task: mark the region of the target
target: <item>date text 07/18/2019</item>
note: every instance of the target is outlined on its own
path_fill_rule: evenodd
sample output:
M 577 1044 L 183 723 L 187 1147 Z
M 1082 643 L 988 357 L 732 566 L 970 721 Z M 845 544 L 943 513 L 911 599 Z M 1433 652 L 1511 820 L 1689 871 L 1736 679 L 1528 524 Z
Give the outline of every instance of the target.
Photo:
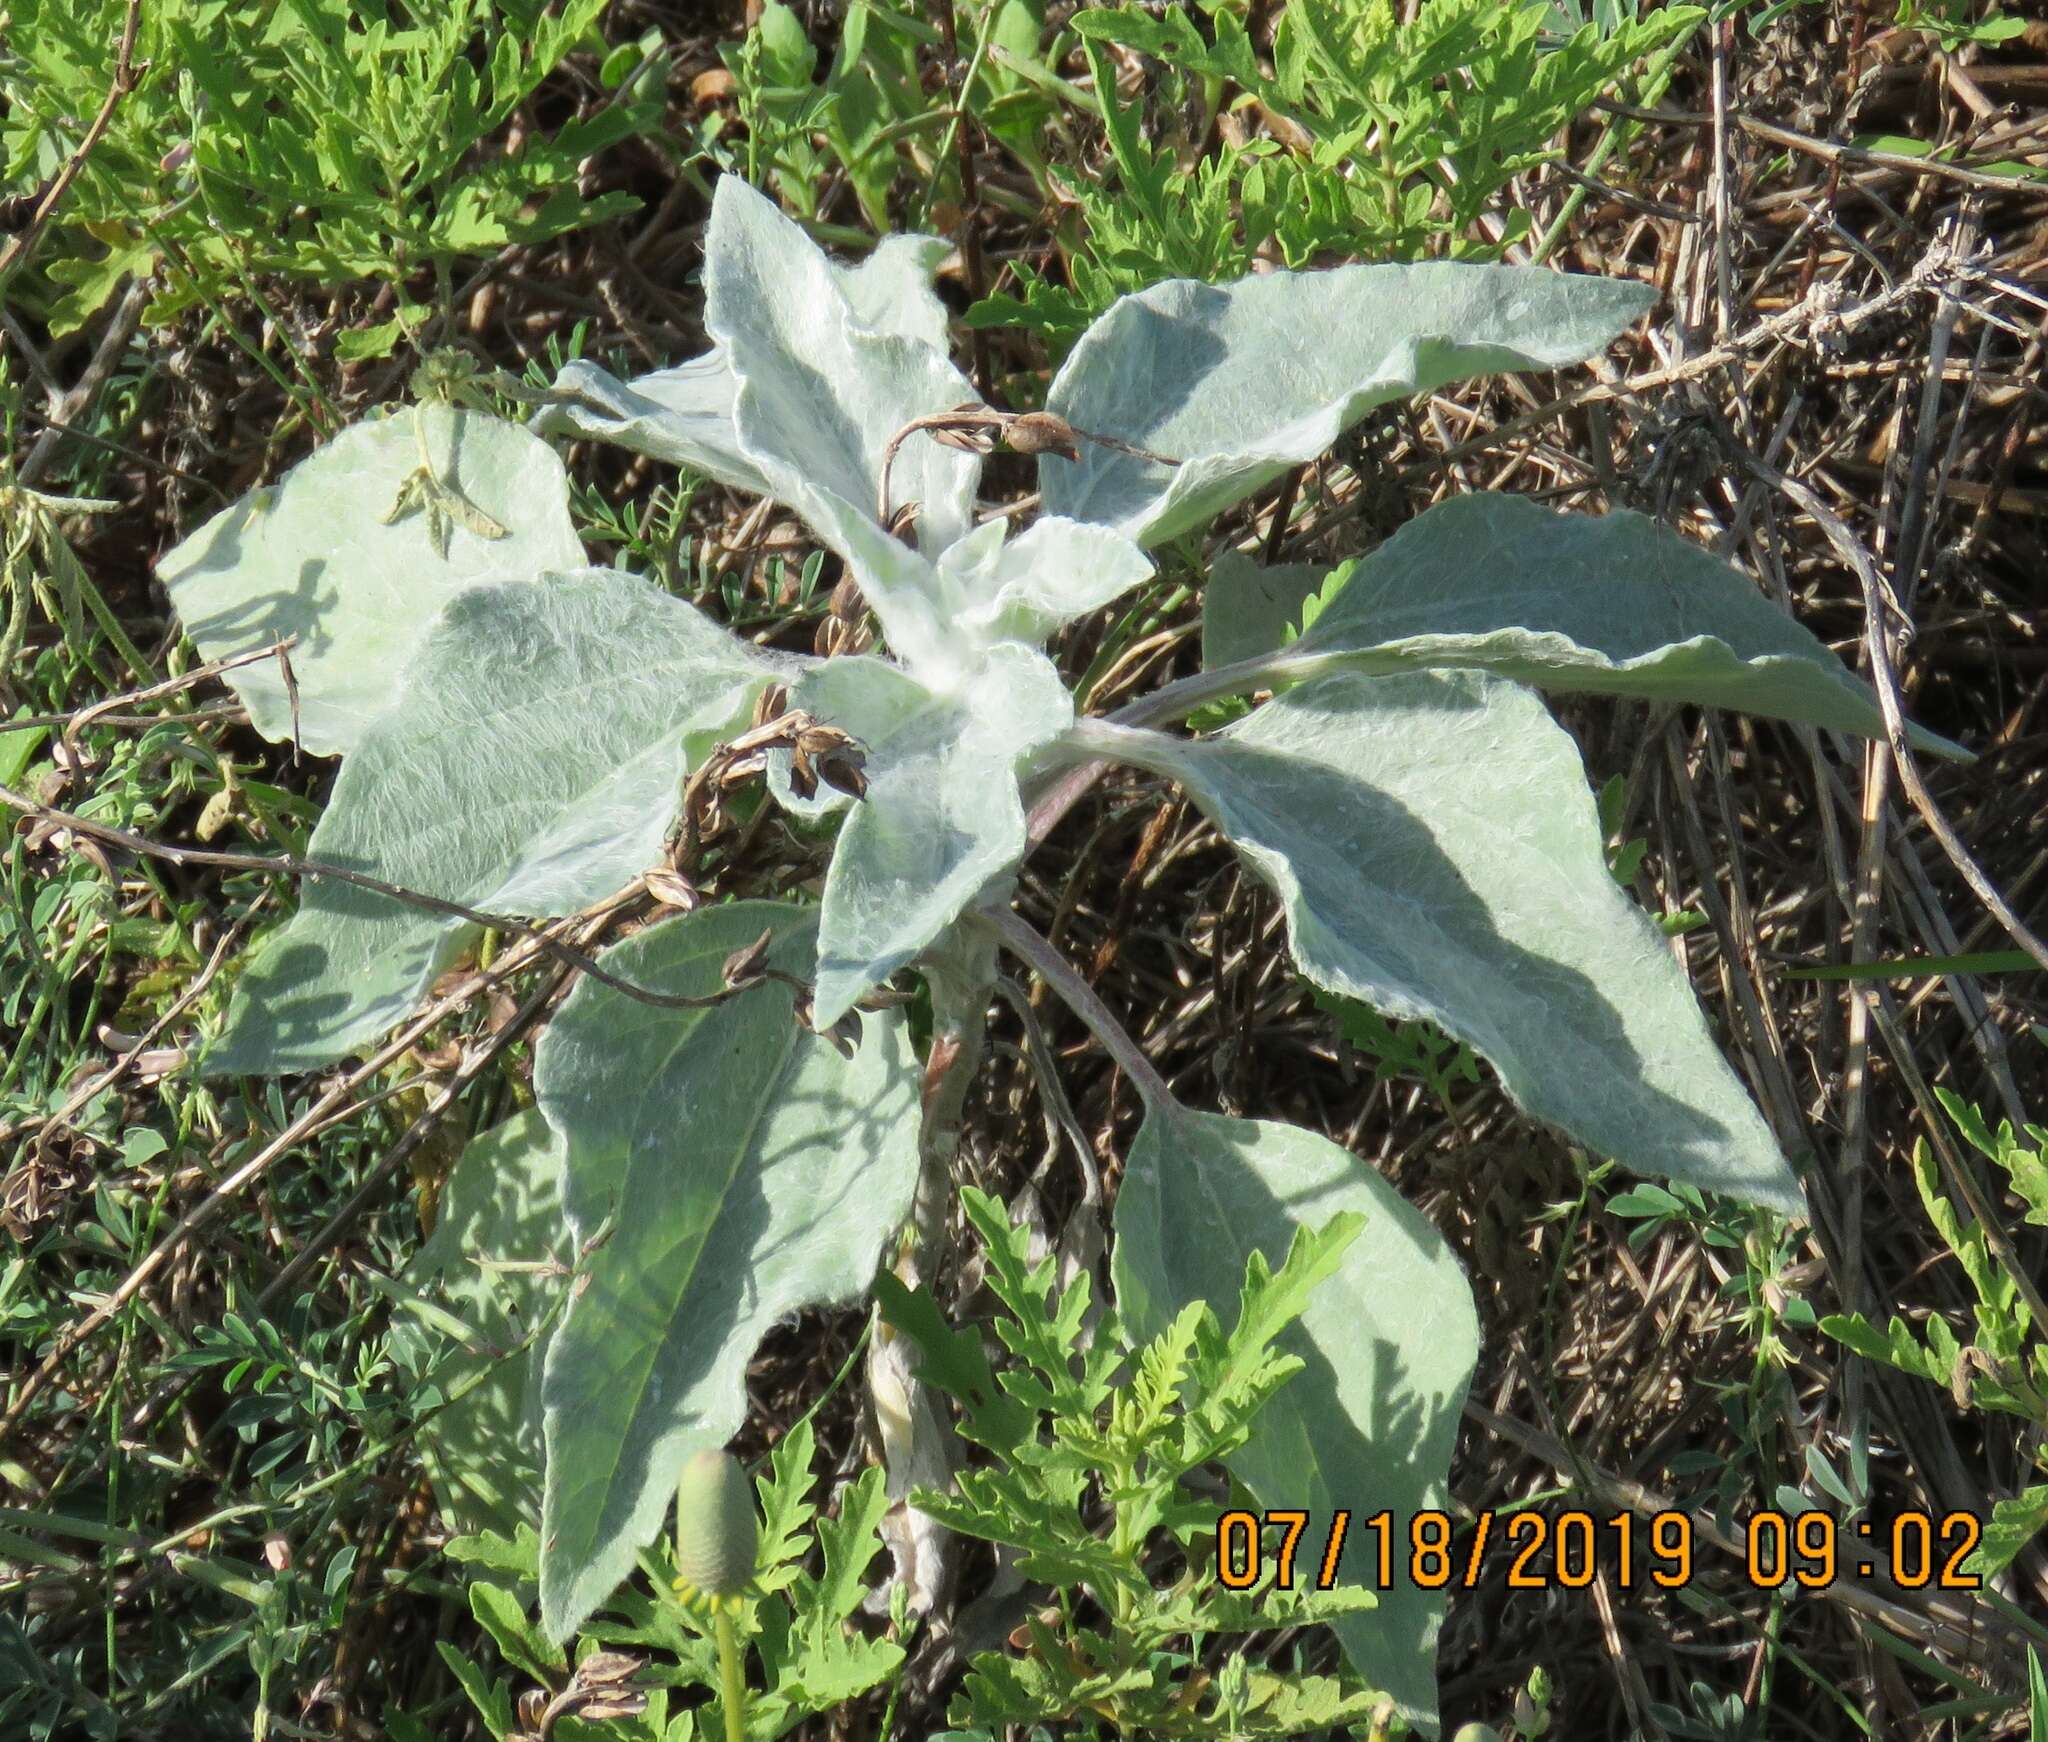
M 1461 1527 L 1446 1511 L 1426 1510 L 1407 1516 L 1405 1526 L 1387 1509 L 1356 1519 L 1348 1508 L 1333 1512 L 1317 1549 L 1307 1511 L 1279 1509 L 1264 1512 L 1228 1511 L 1217 1520 L 1216 1563 L 1220 1582 L 1232 1591 L 1254 1589 L 1271 1569 L 1276 1587 L 1291 1590 L 1298 1580 L 1328 1591 L 1345 1575 L 1384 1590 L 1401 1578 L 1422 1589 L 1476 1589 L 1503 1559 L 1508 1589 L 1584 1589 L 1602 1577 L 1624 1590 L 1646 1583 L 1672 1590 L 1691 1581 L 1695 1565 L 1693 1516 L 1673 1509 L 1644 1518 L 1626 1510 L 1603 1516 L 1585 1510 L 1481 1512 Z M 1844 1574 L 1880 1575 L 1904 1589 L 1978 1590 L 1983 1580 L 1966 1566 L 1981 1540 L 1984 1521 L 1974 1512 L 1904 1512 L 1885 1523 L 1863 1518 L 1848 1522 L 1815 1508 L 1797 1513 L 1761 1509 L 1744 1526 L 1744 1570 L 1752 1585 L 1822 1590 Z

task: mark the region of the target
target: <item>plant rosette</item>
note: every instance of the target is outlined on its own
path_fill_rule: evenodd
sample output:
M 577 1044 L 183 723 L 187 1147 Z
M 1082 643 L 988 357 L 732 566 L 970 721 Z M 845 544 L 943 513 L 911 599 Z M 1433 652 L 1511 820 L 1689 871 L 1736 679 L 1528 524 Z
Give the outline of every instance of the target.
M 1358 1159 L 1312 1131 L 1183 1108 L 1084 985 L 1007 906 L 1034 804 L 1100 761 L 1179 785 L 1281 900 L 1293 962 L 1316 988 L 1437 1026 L 1487 1059 L 1520 1106 L 1625 1167 L 1796 1214 L 1801 1191 L 1656 928 L 1613 881 L 1582 759 L 1540 692 L 1589 692 L 1727 707 L 1873 738 L 1885 728 L 1873 693 L 1739 572 L 1638 514 L 1565 515 L 1486 493 L 1442 501 L 1337 576 L 1215 559 L 1203 593 L 1206 667 L 1103 718 L 1083 717 L 1045 642 L 1150 580 L 1152 560 L 1385 404 L 1490 371 L 1554 369 L 1595 355 L 1654 301 L 1634 282 L 1455 263 L 1269 273 L 1222 286 L 1169 281 L 1117 302 L 1078 340 L 1045 402 L 1075 439 L 1038 443 L 1039 518 L 976 520 L 982 449 L 1015 421 L 983 407 L 948 357 L 931 238 L 888 238 L 859 266 L 836 265 L 765 198 L 730 175 L 718 183 L 706 243 L 707 356 L 627 382 L 573 363 L 529 429 L 432 404 L 360 425 L 199 530 L 160 565 L 190 637 L 208 659 L 248 653 L 293 634 L 294 699 L 271 663 L 229 672 L 260 730 L 344 758 L 311 857 L 433 899 L 430 907 L 336 878 L 309 878 L 297 913 L 256 946 L 205 1068 L 258 1074 L 323 1068 L 404 1020 L 490 917 L 575 914 L 665 862 L 691 777 L 780 690 L 794 716 L 851 736 L 865 753 L 863 796 L 804 778 L 794 737 L 767 752 L 769 786 L 792 815 L 837 832 L 819 901 L 728 901 L 654 925 L 603 951 L 537 1042 L 534 1081 L 578 1274 L 541 1375 L 543 1624 L 564 1638 L 612 1591 L 659 1528 L 683 1460 L 741 1426 L 746 1362 L 766 1328 L 801 1307 L 862 1297 L 918 1183 L 922 1069 L 884 987 L 900 970 L 969 965 L 949 997 L 970 1064 L 989 1000 L 994 929 L 1092 1023 L 1146 1102 L 1114 1211 L 1113 1277 L 1132 1334 L 1155 1336 L 1193 1301 L 1232 1296 L 1254 1251 L 1277 1265 L 1306 1221 L 1355 1210 L 1367 1223 L 1289 1334 L 1305 1365 L 1227 1463 L 1266 1503 L 1328 1512 L 1366 1496 L 1399 1512 L 1440 1504 L 1477 1336 L 1469 1285 L 1437 1232 Z M 640 577 L 584 566 L 550 435 L 602 438 L 786 505 L 847 565 L 887 651 L 819 660 L 766 653 Z M 1438 1595 L 1400 1584 L 1334 1624 L 1359 1674 L 1432 1724 Z M 1182 730 L 1206 703 L 1266 695 L 1220 732 Z M 1285 641 L 1292 601 L 1323 600 L 1306 631 Z

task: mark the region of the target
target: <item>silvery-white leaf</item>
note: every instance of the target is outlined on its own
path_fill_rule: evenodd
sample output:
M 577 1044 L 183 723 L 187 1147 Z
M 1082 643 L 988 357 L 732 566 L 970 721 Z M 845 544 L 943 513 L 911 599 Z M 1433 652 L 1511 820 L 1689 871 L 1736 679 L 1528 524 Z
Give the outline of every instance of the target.
M 752 494 L 770 494 L 767 481 L 739 447 L 733 414 L 738 385 L 724 352 L 716 349 L 695 359 L 622 382 L 600 366 L 579 358 L 563 365 L 553 389 L 559 395 L 574 395 L 548 404 L 535 414 L 528 427 L 545 437 L 568 434 L 603 440 Z
M 1733 567 L 1642 514 L 1560 514 L 1518 496 L 1479 493 L 1451 498 L 1427 510 L 1362 560 L 1286 655 L 1303 672 L 1340 667 L 1367 672 L 1475 665 L 1552 690 L 1623 694 L 1724 707 L 1882 739 L 1886 728 L 1875 694 L 1837 656 Z M 1923 734 L 1931 746 L 1964 755 L 1946 740 Z
M 532 916 L 572 912 L 656 863 L 691 761 L 743 717 L 753 695 L 777 668 L 691 607 L 619 571 L 587 570 L 461 593 L 423 643 L 411 674 L 409 703 L 374 722 L 343 766 L 308 856 L 475 909 Z M 466 923 L 348 884 L 309 880 L 294 918 L 259 945 L 236 988 L 225 1032 L 205 1060 L 208 1072 L 277 1073 L 323 1067 L 404 1019 L 475 928 Z
M 568 1310 L 549 1347 L 543 1384 L 547 1462 L 541 1561 L 542 1616 L 550 1638 L 563 1639 L 614 1590 L 673 1502 L 678 1469 L 693 1450 L 725 1445 L 747 1417 L 745 1369 L 765 1331 L 802 1307 L 857 1297 L 871 1281 L 883 1242 L 906 1214 L 917 1171 L 918 1067 L 897 1013 L 864 1013 L 853 1058 L 798 1025 L 790 988 L 772 980 L 704 1009 L 656 1009 L 585 979 L 551 1021 L 535 1053 L 535 1094 L 566 1147 L 562 1197 L 581 1262 Z M 769 932 L 769 964 L 798 980 L 810 977 L 816 908 L 736 900 L 651 927 L 604 953 L 607 970 L 674 995 L 703 996 L 720 990 L 725 959 Z
M 868 512 L 832 492 L 792 482 L 787 496 L 822 542 L 845 557 L 866 602 L 879 621 L 889 648 L 925 680 L 942 686 L 957 685 L 972 662 L 974 649 L 958 625 L 948 576 L 939 566 L 885 531 Z
M 1197 527 L 1291 466 L 1314 457 L 1371 408 L 1477 374 L 1556 367 L 1591 356 L 1652 305 L 1655 292 L 1628 280 L 1568 276 L 1537 269 L 1427 262 L 1255 275 L 1219 288 L 1177 279 L 1121 299 L 1088 330 L 1063 365 L 1048 395 L 1048 407 L 1082 430 L 1105 434 L 1182 463 L 1172 468 L 1083 441 L 1078 463 L 1042 455 L 1038 475 L 1046 513 L 1109 525 L 1150 546 Z
M 733 418 L 738 385 L 723 349 L 716 347 L 702 356 L 623 381 L 587 359 L 572 360 L 557 374 L 556 392 L 575 397 L 542 407 L 528 425 L 540 436 L 575 435 L 604 440 L 753 494 L 771 494 L 767 481 L 739 447 Z M 851 266 L 830 266 L 857 322 L 871 331 L 914 339 L 944 355 L 948 346 L 948 312 L 929 281 L 949 245 L 934 237 L 907 234 L 885 237 L 869 257 Z
M 296 635 L 289 657 L 298 691 L 300 742 L 315 754 L 340 754 L 354 747 L 368 724 L 409 691 L 402 675 L 416 645 L 447 599 L 469 586 L 578 567 L 586 560 L 569 514 L 567 476 L 552 449 L 516 424 L 431 402 L 356 424 L 291 469 L 277 484 L 252 491 L 200 527 L 157 563 L 183 627 L 205 659 L 227 658 Z M 445 557 L 438 552 L 424 504 L 385 522 L 421 462 L 422 438 L 438 479 L 507 531 L 504 538 L 485 537 L 458 522 L 448 529 Z M 275 661 L 267 660 L 225 674 L 258 731 L 275 741 L 290 740 L 294 718 L 283 675 Z
M 869 256 L 848 266 L 832 262 L 831 270 L 858 323 L 871 332 L 917 340 L 944 357 L 950 350 L 950 313 L 933 288 L 933 276 L 954 245 L 939 237 L 905 232 L 884 236 Z
M 858 321 L 825 256 L 796 223 L 736 176 L 718 182 L 706 242 L 706 326 L 740 381 L 735 411 L 740 448 L 767 480 L 774 495 L 802 514 L 828 543 L 835 541 L 834 517 L 813 518 L 813 498 L 826 496 L 875 519 L 882 461 L 890 440 L 912 419 L 976 400 L 971 384 L 942 355 L 917 339 L 871 331 Z M 904 441 L 891 469 L 891 505 L 918 504 L 918 545 L 933 557 L 969 529 L 980 460 L 919 433 Z
M 1007 639 L 1038 645 L 1066 623 L 1113 601 L 1153 573 L 1153 564 L 1138 546 L 1111 529 L 1055 517 L 1039 518 L 1020 535 L 1004 539 L 1005 522 L 991 521 L 941 555 L 939 565 L 951 582 L 949 597 L 958 601 L 953 621 L 984 645 Z
M 930 695 L 923 708 L 903 709 L 900 696 L 888 704 L 891 721 L 868 744 L 868 795 L 849 810 L 828 871 L 819 934 L 815 1021 L 825 1027 L 937 937 L 992 879 L 1015 867 L 1025 846 L 1025 821 L 1018 783 L 1017 766 L 1072 724 L 1072 701 L 1057 671 L 1041 652 L 1013 643 L 997 645 L 959 693 Z
M 1660 1175 L 1796 1214 L 1804 1199 L 1766 1125 L 1712 1040 L 1693 992 L 1658 932 L 1612 880 L 1578 750 L 1531 690 L 1483 671 L 1319 678 L 1284 692 L 1215 738 L 1192 743 L 1097 726 L 1088 745 L 1175 777 L 1283 900 L 1294 959 L 1314 982 L 1400 1018 L 1427 1017 L 1489 1059 L 1521 1106 L 1637 1173 Z

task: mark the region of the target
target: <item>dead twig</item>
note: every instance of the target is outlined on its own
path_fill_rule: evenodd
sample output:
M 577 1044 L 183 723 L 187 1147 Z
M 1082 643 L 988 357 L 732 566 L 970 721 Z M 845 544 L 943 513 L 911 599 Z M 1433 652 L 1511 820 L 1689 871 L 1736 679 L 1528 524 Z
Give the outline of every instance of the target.
M 142 0 L 129 0 L 110 84 L 101 107 L 36 208 L 27 226 L 0 257 L 0 283 L 4 283 L 37 245 L 42 232 L 105 133 L 121 100 L 131 91 L 142 69 L 135 66 L 133 55 L 142 14 Z
M 316 882 L 327 880 L 344 883 L 423 910 L 466 921 L 528 941 L 540 953 L 577 970 L 635 1000 L 660 1008 L 702 1008 L 723 1000 L 727 992 L 698 996 L 662 994 L 615 976 L 586 955 L 559 941 L 548 928 L 510 915 L 489 913 L 343 867 L 290 854 L 262 855 L 189 848 L 162 843 L 38 802 L 0 785 L 0 805 L 22 812 L 33 821 L 147 857 L 178 865 L 255 871 Z
M 1887 736 L 1899 776 L 1916 810 L 1966 882 L 2014 941 L 2043 967 L 2048 969 L 2048 945 L 2020 919 L 1978 864 L 1930 795 L 1908 742 L 1903 704 L 1885 622 L 1885 610 L 1904 616 L 1876 564 L 1849 527 L 1824 504 L 1815 491 L 1752 455 L 1743 455 L 1743 463 L 1790 498 L 1813 519 L 1857 577 L 1863 589 L 1866 614 L 1865 636 L 1873 681 L 1885 721 Z

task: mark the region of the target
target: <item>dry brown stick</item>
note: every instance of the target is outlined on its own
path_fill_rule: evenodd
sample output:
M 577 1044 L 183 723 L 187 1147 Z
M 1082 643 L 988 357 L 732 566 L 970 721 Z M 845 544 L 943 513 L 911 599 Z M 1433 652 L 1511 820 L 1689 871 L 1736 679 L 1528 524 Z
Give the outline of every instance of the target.
M 1761 345 L 1791 339 L 1813 328 L 1818 312 L 1810 301 L 1803 301 L 1767 317 L 1721 344 L 1681 362 L 1613 381 L 1597 381 L 1516 416 L 1402 471 L 1403 480 L 1422 479 L 1571 411 L 1668 387 L 1711 373 Z M 1932 255 L 1920 270 L 1862 303 L 1828 316 L 1831 325 L 1846 333 L 1928 287 L 1935 268 Z
M 110 86 L 98 112 L 39 204 L 27 225 L 0 257 L 0 283 L 4 283 L 39 241 L 41 233 L 105 133 L 122 98 L 132 90 L 138 71 L 132 59 L 142 14 L 142 0 L 129 0 Z
M 1867 1314 L 1873 1309 L 1864 1262 L 1864 1214 L 1869 1173 L 1870 1135 L 1870 994 L 1851 983 L 1845 1029 L 1845 1065 L 1842 1102 L 1842 1134 L 1837 1169 L 1841 1193 L 1843 1275 L 1837 1282 L 1849 1311 Z M 1869 742 L 1865 747 L 1859 842 L 1852 901 L 1849 959 L 1852 963 L 1876 961 L 1886 853 L 1887 793 L 1892 766 L 1887 745 Z M 1852 1434 L 1868 1424 L 1864 1363 L 1852 1358 L 1845 1362 L 1842 1415 Z
M 1583 1457 L 1560 1440 L 1468 1399 L 1462 1411 L 1467 1419 L 1550 1464 L 1555 1470 L 1596 1493 L 1603 1505 L 1620 1505 L 1647 1519 L 1679 1511 L 1687 1520 L 1693 1534 L 1733 1557 L 1747 1558 L 1746 1535 L 1723 1531 L 1710 1510 L 1680 1508 L 1673 1499 L 1631 1479 L 1590 1466 Z M 1974 1646 L 1981 1648 L 1984 1636 L 1954 1604 L 1930 1602 L 1921 1612 L 1874 1592 L 1845 1571 L 1817 1592 L 1831 1601 L 1968 1663 Z
M 1759 139 L 1792 149 L 1832 164 L 1845 163 L 1952 181 L 1965 186 L 2008 192 L 2036 191 L 2022 178 L 1995 175 L 1936 160 L 1824 141 L 1745 115 L 1734 117 L 1742 130 Z
M 331 880 L 355 886 L 417 908 L 466 921 L 525 940 L 545 954 L 642 1003 L 669 1009 L 701 1008 L 720 1002 L 729 992 L 692 996 L 659 993 L 613 975 L 589 956 L 560 942 L 547 928 L 513 916 L 485 912 L 336 865 L 287 854 L 269 855 L 226 852 L 165 844 L 52 807 L 0 786 L 0 805 L 104 843 L 181 866 L 198 865 L 290 876 L 312 881 Z
M 126 727 L 150 727 L 164 724 L 231 720 L 246 714 L 240 701 L 229 699 L 183 711 L 160 714 L 129 714 L 117 713 L 96 715 L 97 722 L 102 725 Z M 25 716 L 10 720 L 0 720 L 0 735 L 16 731 L 67 725 L 76 717 L 73 712 Z
M 43 428 L 18 469 L 17 478 L 22 484 L 33 484 L 44 472 L 66 435 L 82 435 L 74 426 L 95 404 L 122 361 L 153 295 L 148 280 L 139 277 L 128 285 L 97 342 L 83 374 L 72 388 L 49 397 Z
M 202 969 L 170 1005 L 161 1012 L 138 1039 L 115 1059 L 111 1066 L 81 1083 L 52 1114 L 0 1127 L 0 1143 L 34 1130 L 45 1134 L 53 1127 L 68 1127 L 73 1116 L 99 1095 L 117 1083 L 161 1034 L 196 1002 L 227 960 L 232 949 L 246 933 L 270 894 L 265 890 L 235 924 L 225 932 Z
M 404 1055 L 423 1035 L 478 996 L 530 967 L 543 950 L 530 939 L 510 948 L 491 969 L 474 973 L 401 1028 L 395 1038 L 333 1084 L 281 1132 L 223 1179 L 132 1267 L 121 1283 L 59 1334 L 44 1361 L 20 1383 L 0 1420 L 0 1442 L 19 1425 L 27 1407 L 83 1343 L 141 1291 L 150 1278 L 196 1233 L 220 1215 L 230 1201 L 282 1157 L 348 1107 L 359 1089 Z
M 1070 461 L 1079 460 L 1077 441 L 1085 441 L 1150 463 L 1175 468 L 1183 462 L 1114 437 L 1077 428 L 1052 412 L 1011 413 L 970 401 L 959 406 L 911 419 L 894 432 L 886 445 L 879 470 L 876 518 L 887 528 L 892 520 L 890 481 L 894 460 L 903 443 L 913 434 L 923 430 L 945 444 L 971 453 L 988 454 L 998 441 L 1014 452 L 1035 456 L 1050 452 Z
M 78 736 L 87 725 L 128 704 L 146 702 L 190 687 L 201 681 L 241 667 L 285 656 L 299 639 L 294 633 L 266 646 L 197 666 L 190 671 L 137 689 L 110 696 L 59 718 L 64 727 L 62 737 L 76 767 L 84 761 L 77 747 Z M 34 721 L 0 723 L 0 732 L 25 727 Z M 44 723 L 59 723 L 55 718 Z
M 1813 518 L 1861 583 L 1865 601 L 1866 641 L 1871 670 L 1897 772 L 1915 808 L 1965 881 L 2013 939 L 2044 968 L 2048 968 L 2048 945 L 2015 914 L 1928 793 L 1908 742 L 1902 701 L 1885 625 L 1886 609 L 1898 610 L 1874 561 L 1848 526 L 1823 503 L 1816 492 L 1754 456 L 1743 455 L 1743 463 L 1781 490 Z

